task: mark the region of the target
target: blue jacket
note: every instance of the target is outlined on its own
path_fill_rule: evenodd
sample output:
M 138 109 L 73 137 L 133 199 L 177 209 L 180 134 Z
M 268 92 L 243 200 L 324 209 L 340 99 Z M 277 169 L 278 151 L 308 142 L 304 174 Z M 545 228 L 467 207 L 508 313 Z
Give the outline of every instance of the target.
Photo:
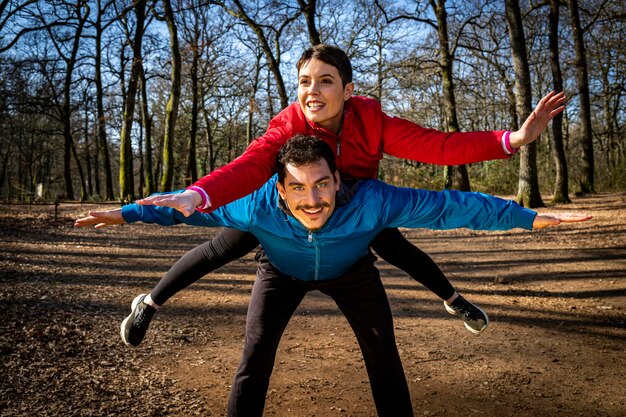
M 338 204 L 326 224 L 319 230 L 311 232 L 283 209 L 276 186 L 277 176 L 273 176 L 263 187 L 249 195 L 209 213 L 194 212 L 189 218 L 170 208 L 132 204 L 122 207 L 122 215 L 127 223 L 139 221 L 164 225 L 185 224 L 212 227 L 223 226 L 251 232 L 258 238 L 270 262 L 283 273 L 304 281 L 333 279 L 342 275 L 361 257 L 367 254 L 370 242 L 382 229 L 393 227 L 441 229 L 465 228 L 481 230 L 506 230 L 516 228 L 531 229 L 536 213 L 521 207 L 514 202 L 479 193 L 471 193 L 445 190 L 441 192 L 395 187 L 376 180 L 368 180 L 360 182 L 350 199 L 343 205 Z

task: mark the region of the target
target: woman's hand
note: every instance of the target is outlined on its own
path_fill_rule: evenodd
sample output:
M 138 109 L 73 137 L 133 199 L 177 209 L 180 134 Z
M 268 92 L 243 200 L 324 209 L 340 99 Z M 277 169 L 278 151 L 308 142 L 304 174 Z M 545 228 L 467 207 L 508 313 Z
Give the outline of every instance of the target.
M 567 99 L 562 91 L 557 94 L 551 92 L 540 100 L 533 112 L 529 115 L 520 129 L 510 134 L 510 143 L 513 148 L 519 148 L 536 140 L 546 128 L 548 124 L 554 117 L 562 112 L 565 108 L 564 104 Z

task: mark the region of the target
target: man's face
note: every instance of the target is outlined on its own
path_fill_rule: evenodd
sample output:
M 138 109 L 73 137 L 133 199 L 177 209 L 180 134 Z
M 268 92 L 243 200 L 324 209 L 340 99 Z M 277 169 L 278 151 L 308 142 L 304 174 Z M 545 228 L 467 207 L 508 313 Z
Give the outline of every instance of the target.
M 351 97 L 354 87 L 353 83 L 349 83 L 344 87 L 337 68 L 314 58 L 300 68 L 298 76 L 298 100 L 306 118 L 337 134 L 341 128 L 343 117 L 343 103 Z
M 278 182 L 277 187 L 281 197 L 295 218 L 306 228 L 311 231 L 319 230 L 329 219 L 335 208 L 336 194 L 340 187 L 338 171 L 332 174 L 326 161 L 322 159 L 316 163 L 300 166 L 286 165 L 285 172 L 284 185 Z

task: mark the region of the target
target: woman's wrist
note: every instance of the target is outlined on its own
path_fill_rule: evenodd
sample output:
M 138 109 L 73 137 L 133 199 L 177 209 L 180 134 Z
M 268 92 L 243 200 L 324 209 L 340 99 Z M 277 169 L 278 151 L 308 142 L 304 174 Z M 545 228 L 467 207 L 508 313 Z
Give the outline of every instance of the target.
M 512 137 L 513 137 L 516 132 L 517 134 L 517 132 L 505 131 L 501 139 L 501 144 L 505 153 L 511 155 L 516 153 L 519 152 L 519 147 L 516 147 L 513 143 Z
M 195 186 L 191 186 L 186 189 L 186 191 L 192 191 L 191 195 L 193 196 L 194 200 L 194 207 L 198 208 L 203 209 L 210 207 L 210 201 L 208 195 L 202 188 Z

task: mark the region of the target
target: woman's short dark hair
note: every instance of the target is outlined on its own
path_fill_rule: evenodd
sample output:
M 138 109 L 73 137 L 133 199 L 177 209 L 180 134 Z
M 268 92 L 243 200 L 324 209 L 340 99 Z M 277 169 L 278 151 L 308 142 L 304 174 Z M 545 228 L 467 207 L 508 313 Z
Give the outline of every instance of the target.
M 336 170 L 336 165 L 334 153 L 330 146 L 316 136 L 308 135 L 295 135 L 292 139 L 288 140 L 279 152 L 277 164 L 277 171 L 280 183 L 284 183 L 285 171 L 286 164 L 291 164 L 295 166 L 300 166 L 319 163 L 322 159 L 326 161 L 333 175 Z
M 313 58 L 317 59 L 336 68 L 342 80 L 343 87 L 352 82 L 352 69 L 350 60 L 345 52 L 338 47 L 326 44 L 319 44 L 305 50 L 299 59 L 296 66 L 299 74 L 300 69 L 309 62 Z

